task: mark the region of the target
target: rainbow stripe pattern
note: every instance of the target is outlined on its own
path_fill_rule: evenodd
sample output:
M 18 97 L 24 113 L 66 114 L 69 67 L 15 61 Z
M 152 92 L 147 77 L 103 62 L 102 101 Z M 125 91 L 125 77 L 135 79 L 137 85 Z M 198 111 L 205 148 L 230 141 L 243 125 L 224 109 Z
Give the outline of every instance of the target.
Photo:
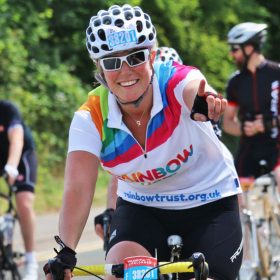
M 100 86 L 89 93 L 89 96 L 87 102 L 81 106 L 79 110 L 85 110 L 90 112 L 91 117 L 99 132 L 102 143 L 102 148 L 100 158 L 102 165 L 105 167 L 111 168 L 123 163 L 126 163 L 138 157 L 143 155 L 144 152 L 142 148 L 132 136 L 123 130 L 115 128 L 108 128 L 108 96 L 109 92 L 104 86 Z M 146 153 L 156 148 L 166 141 L 172 134 L 178 125 L 181 115 L 181 105 L 177 100 L 174 93 L 174 89 L 187 75 L 194 68 L 170 62 L 165 64 L 161 63 L 155 63 L 154 66 L 155 73 L 160 89 L 160 93 L 163 105 L 163 109 L 150 120 L 147 132 L 146 147 Z

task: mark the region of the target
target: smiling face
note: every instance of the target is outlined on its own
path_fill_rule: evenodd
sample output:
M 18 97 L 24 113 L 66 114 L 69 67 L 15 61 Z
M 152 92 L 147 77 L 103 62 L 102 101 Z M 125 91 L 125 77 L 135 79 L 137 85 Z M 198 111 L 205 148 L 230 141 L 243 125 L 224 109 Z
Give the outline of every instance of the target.
M 126 61 L 122 61 L 122 64 L 119 70 L 111 71 L 105 71 L 101 66 L 102 72 L 110 90 L 112 92 L 121 100 L 125 102 L 130 102 L 136 100 L 143 94 L 147 87 L 150 82 L 152 73 L 152 65 L 150 59 L 149 54 L 146 61 L 136 66 L 132 67 L 128 65 Z M 122 57 L 128 55 L 137 51 L 138 50 L 130 50 L 130 51 L 115 53 L 113 57 Z M 100 66 L 100 61 L 98 63 Z M 105 58 L 108 59 L 108 57 Z

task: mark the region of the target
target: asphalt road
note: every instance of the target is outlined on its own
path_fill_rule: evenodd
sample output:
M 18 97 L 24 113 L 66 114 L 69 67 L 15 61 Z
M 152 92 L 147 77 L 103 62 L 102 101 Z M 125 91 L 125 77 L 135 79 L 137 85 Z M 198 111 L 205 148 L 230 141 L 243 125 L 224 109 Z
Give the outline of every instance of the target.
M 39 262 L 39 279 L 45 279 L 42 268 L 46 261 L 50 258 L 55 257 L 54 247 L 58 249 L 58 246 L 54 240 L 53 236 L 58 233 L 58 213 L 53 213 L 51 214 L 41 215 L 37 216 L 36 239 L 37 258 Z M 104 261 L 104 254 L 102 248 L 103 244 L 100 238 L 95 234 L 93 220 L 96 215 L 100 213 L 105 209 L 101 208 L 97 208 L 92 210 L 78 246 L 76 250 L 77 252 L 78 264 L 88 265 L 92 264 L 101 263 Z M 15 233 L 15 237 L 14 250 L 23 252 L 23 245 L 21 236 L 19 230 L 19 226 L 20 225 L 16 224 Z M 75 279 L 89 279 L 89 277 L 78 277 Z
M 58 245 L 57 245 L 52 237 L 58 233 L 57 226 L 58 228 L 58 213 L 54 213 L 50 214 L 42 215 L 37 216 L 36 240 L 37 252 L 37 257 L 40 265 L 39 272 L 39 279 L 45 279 L 42 268 L 48 259 L 53 257 L 55 254 L 53 250 L 54 247 L 58 249 Z M 93 221 L 95 216 L 100 213 L 105 209 L 102 208 L 93 208 L 85 228 L 78 246 L 76 250 L 77 252 L 78 264 L 88 265 L 102 263 L 104 262 L 104 253 L 102 249 L 103 244 L 100 238 L 95 234 Z M 15 234 L 15 242 L 14 246 L 15 250 L 23 252 L 23 246 L 21 236 L 19 231 L 19 227 L 20 226 L 16 225 Z M 280 270 L 278 274 L 270 280 L 280 280 Z M 78 277 L 74 279 L 79 279 L 83 280 L 92 279 L 92 277 Z M 247 273 L 243 274 L 242 280 L 247 280 Z

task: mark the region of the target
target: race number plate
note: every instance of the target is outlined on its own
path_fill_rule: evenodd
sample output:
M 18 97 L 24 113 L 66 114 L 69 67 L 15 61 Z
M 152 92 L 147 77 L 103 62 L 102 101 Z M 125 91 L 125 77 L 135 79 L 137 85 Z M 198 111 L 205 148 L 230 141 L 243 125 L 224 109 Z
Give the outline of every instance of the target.
M 132 42 L 137 42 L 136 31 L 134 30 L 128 30 L 124 31 L 114 32 L 112 33 L 107 35 L 109 47 L 112 48 L 118 45 L 125 45 Z
M 141 280 L 146 272 L 152 268 L 153 268 L 152 270 L 145 275 L 144 279 L 147 280 L 154 280 L 158 279 L 158 268 L 155 268 L 157 265 L 157 259 L 152 257 L 142 256 L 136 256 L 134 257 L 129 257 L 124 259 L 124 279 L 127 280 Z

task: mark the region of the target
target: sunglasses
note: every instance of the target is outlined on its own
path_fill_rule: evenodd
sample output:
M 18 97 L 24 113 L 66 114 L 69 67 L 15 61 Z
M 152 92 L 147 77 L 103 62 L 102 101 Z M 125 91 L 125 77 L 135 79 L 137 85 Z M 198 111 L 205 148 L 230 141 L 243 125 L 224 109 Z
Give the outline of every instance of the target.
M 230 52 L 236 52 L 241 49 L 239 46 L 232 45 L 230 48 Z
M 121 69 L 123 61 L 124 61 L 131 67 L 135 67 L 140 65 L 144 63 L 148 60 L 149 56 L 150 53 L 148 49 L 144 49 L 129 54 L 125 56 L 113 57 L 109 57 L 100 59 L 100 64 L 104 71 L 115 71 Z

